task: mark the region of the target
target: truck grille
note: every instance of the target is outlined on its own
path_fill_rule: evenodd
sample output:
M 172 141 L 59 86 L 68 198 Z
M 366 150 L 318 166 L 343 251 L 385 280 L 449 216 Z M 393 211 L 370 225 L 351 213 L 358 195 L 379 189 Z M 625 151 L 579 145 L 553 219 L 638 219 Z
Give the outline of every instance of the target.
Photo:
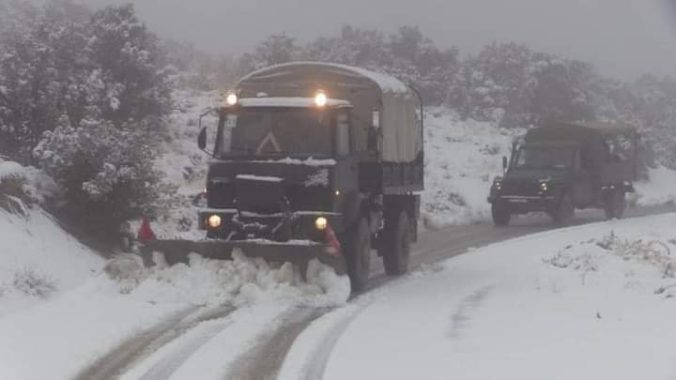
M 521 181 L 517 182 L 504 182 L 502 185 L 502 190 L 499 195 L 507 195 L 530 196 L 535 196 L 539 194 L 539 187 L 538 183 L 530 182 Z

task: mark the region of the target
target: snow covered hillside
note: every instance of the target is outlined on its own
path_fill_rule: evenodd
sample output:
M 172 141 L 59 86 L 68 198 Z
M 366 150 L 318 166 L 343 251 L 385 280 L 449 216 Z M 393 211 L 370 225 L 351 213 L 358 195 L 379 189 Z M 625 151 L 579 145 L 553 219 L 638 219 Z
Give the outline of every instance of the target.
M 28 206 L 18 197 L 18 193 L 25 194 L 35 202 L 46 193 L 53 190 L 53 184 L 35 169 L 22 167 L 16 163 L 0 160 L 0 317 L 57 296 L 77 286 L 93 275 L 103 265 L 103 259 L 71 237 L 46 213 L 36 205 Z
M 425 191 L 422 197 L 422 212 L 425 225 L 432 228 L 439 228 L 450 225 L 470 223 L 489 220 L 490 216 L 490 209 L 486 200 L 489 188 L 494 177 L 502 173 L 502 156 L 508 155 L 512 140 L 525 131 L 517 129 L 499 129 L 492 123 L 460 120 L 456 114 L 444 108 L 427 109 L 425 123 Z
M 336 344 L 326 368 L 325 379 L 525 379 L 673 379 L 676 375 L 673 318 L 676 313 L 676 230 L 676 213 L 637 219 L 607 222 L 537 234 L 480 249 L 411 275 L 408 280 L 358 301 L 361 306 L 347 313 L 349 322 Z M 326 321 L 345 320 L 346 310 L 340 315 L 326 315 Z M 317 330 L 308 329 L 307 335 L 320 335 Z

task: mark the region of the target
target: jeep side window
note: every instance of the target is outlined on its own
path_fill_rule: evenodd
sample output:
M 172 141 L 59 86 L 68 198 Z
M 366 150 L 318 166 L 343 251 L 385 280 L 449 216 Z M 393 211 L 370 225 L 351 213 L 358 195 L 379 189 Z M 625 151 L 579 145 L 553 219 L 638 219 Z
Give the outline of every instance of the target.
M 337 114 L 336 123 L 336 154 L 339 156 L 346 156 L 350 154 L 349 127 L 349 116 L 347 111 L 341 111 Z

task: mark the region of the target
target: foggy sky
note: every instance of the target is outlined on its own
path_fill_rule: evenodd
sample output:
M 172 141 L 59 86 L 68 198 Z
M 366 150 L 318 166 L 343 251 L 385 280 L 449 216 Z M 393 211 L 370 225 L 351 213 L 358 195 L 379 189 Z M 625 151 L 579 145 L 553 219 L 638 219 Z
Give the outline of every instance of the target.
M 138 12 L 152 30 L 161 35 L 181 41 L 188 41 L 209 52 L 240 53 L 248 51 L 270 34 L 283 32 L 303 43 L 320 36 L 337 35 L 343 25 L 349 24 L 357 27 L 374 28 L 389 32 L 403 25 L 416 25 L 440 47 L 458 46 L 463 53 L 476 52 L 482 45 L 494 41 L 513 41 L 526 44 L 536 49 L 594 63 L 602 73 L 624 79 L 632 79 L 642 73 L 676 76 L 676 6 L 671 9 L 665 0 L 374 0 L 161 0 L 132 0 Z M 130 1 L 114 0 L 85 0 L 91 5 Z

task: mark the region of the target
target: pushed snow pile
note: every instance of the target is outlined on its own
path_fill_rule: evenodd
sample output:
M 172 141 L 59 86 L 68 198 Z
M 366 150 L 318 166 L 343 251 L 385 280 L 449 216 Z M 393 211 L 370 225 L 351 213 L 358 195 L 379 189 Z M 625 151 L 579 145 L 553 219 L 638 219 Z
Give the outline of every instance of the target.
M 227 304 L 239 306 L 273 300 L 277 302 L 284 299 L 294 304 L 319 307 L 340 305 L 345 303 L 350 293 L 350 286 L 348 276 L 338 276 L 333 269 L 314 260 L 309 263 L 305 281 L 296 268 L 288 262 L 275 268 L 263 260 L 248 258 L 236 250 L 233 254 L 233 260 L 218 260 L 208 259 L 196 254 L 189 255 L 189 262 L 177 264 L 171 266 L 161 265 L 149 268 L 144 268 L 140 259 L 132 255 L 122 256 L 111 261 L 106 265 L 106 272 L 112 278 L 118 280 L 121 292 L 155 303 L 184 303 L 199 306 L 209 306 Z
M 425 224 L 432 228 L 439 228 L 450 225 L 463 224 L 486 220 L 490 217 L 490 209 L 486 200 L 493 178 L 502 174 L 502 156 L 508 156 L 512 140 L 524 131 L 500 129 L 494 124 L 469 120 L 463 121 L 455 114 L 443 108 L 434 108 L 427 111 L 425 123 L 425 183 L 426 189 L 422 197 L 422 211 Z

